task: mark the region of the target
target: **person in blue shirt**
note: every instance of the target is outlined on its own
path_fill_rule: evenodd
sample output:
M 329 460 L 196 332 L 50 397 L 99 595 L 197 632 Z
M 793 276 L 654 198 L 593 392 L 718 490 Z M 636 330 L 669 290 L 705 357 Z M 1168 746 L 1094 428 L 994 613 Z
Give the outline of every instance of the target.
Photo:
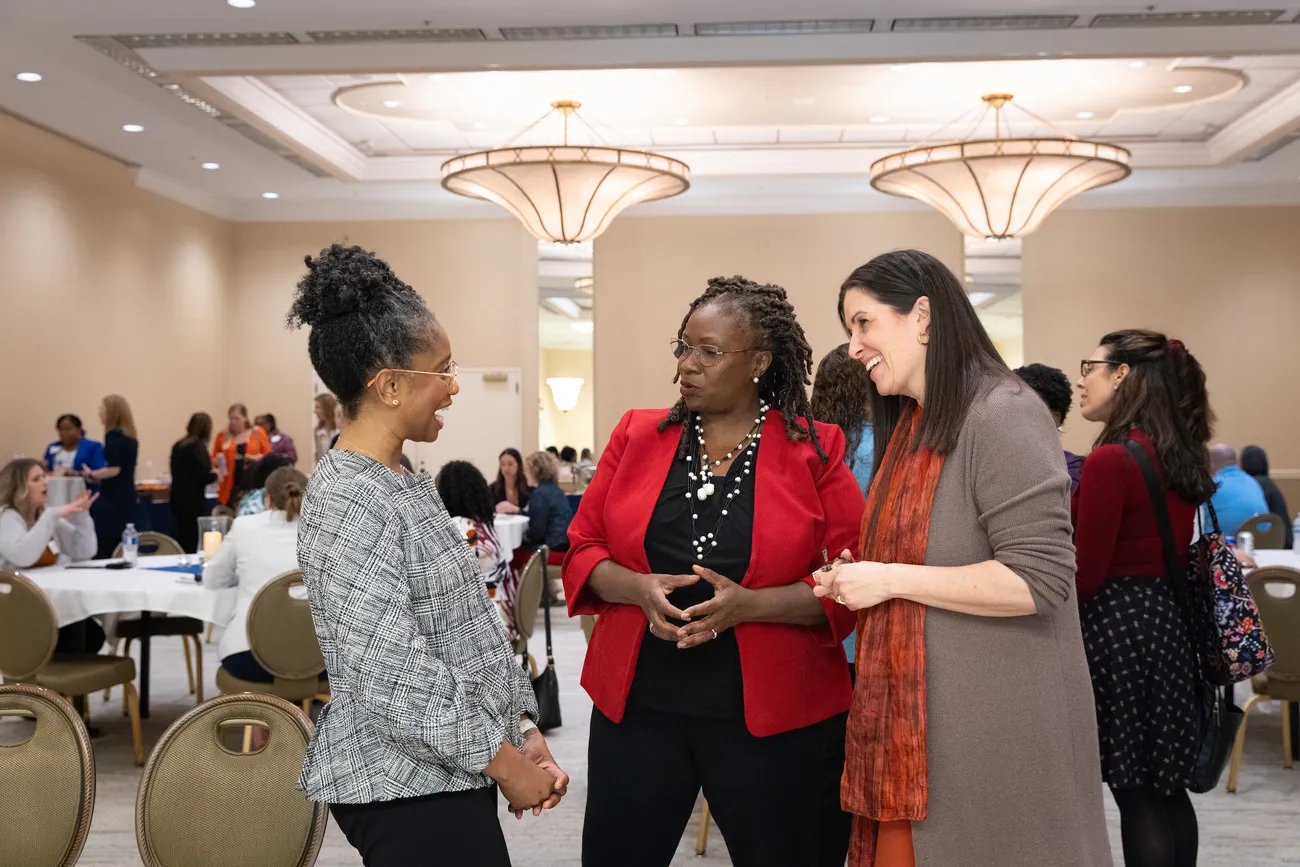
M 44 455 L 45 471 L 50 474 L 69 475 L 81 474 L 85 469 L 98 470 L 105 466 L 104 448 L 101 443 L 86 437 L 81 419 L 72 413 L 59 416 L 56 425 L 59 439 L 49 444 Z
M 1222 532 L 1230 537 L 1235 536 L 1242 523 L 1255 515 L 1269 512 L 1262 486 L 1258 482 L 1238 466 L 1237 453 L 1230 445 L 1217 443 L 1210 447 L 1211 466 L 1217 489 L 1211 500 Z M 1208 514 L 1203 510 L 1203 522 L 1208 526 Z
M 811 403 L 814 416 L 819 421 L 838 425 L 844 433 L 846 441 L 845 460 L 866 496 L 874 470 L 875 444 L 870 401 L 873 386 L 865 366 L 849 355 L 847 342 L 835 348 L 822 359 L 817 366 Z M 845 640 L 844 647 L 852 677 L 855 673 L 856 637 L 856 632 Z

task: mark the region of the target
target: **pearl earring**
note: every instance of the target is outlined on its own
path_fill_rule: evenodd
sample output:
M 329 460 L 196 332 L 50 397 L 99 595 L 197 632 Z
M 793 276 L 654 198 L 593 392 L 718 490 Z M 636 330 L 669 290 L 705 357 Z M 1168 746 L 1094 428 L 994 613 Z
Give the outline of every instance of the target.
M 758 376 L 754 376 L 756 377 L 753 377 L 753 383 L 757 384 L 760 382 L 760 378 Z

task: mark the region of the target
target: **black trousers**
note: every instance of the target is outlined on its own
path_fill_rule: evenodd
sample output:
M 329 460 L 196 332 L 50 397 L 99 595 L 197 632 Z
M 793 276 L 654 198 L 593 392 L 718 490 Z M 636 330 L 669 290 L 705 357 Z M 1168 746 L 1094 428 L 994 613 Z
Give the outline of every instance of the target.
M 461 792 L 448 793 L 364 804 L 330 804 L 330 811 L 350 844 L 362 855 L 364 867 L 510 867 L 510 860 L 497 812 L 497 789 L 490 787 Z
M 710 719 L 630 707 L 618 725 L 593 708 L 589 744 L 589 785 L 583 833 L 583 867 L 667 867 L 674 856 L 701 789 L 736 867 L 843 867 L 847 854 L 852 817 L 840 810 L 839 787 L 843 769 L 846 713 L 799 730 L 761 738 L 750 735 L 742 719 Z

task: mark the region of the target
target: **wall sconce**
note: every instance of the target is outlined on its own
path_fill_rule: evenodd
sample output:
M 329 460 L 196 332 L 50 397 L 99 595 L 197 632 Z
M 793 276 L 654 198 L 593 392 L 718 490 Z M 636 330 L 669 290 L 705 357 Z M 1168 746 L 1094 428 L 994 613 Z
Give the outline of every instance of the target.
M 546 379 L 546 384 L 550 387 L 555 404 L 563 412 L 569 412 L 576 407 L 579 397 L 581 388 L 585 382 L 583 378 L 569 377 L 555 377 Z

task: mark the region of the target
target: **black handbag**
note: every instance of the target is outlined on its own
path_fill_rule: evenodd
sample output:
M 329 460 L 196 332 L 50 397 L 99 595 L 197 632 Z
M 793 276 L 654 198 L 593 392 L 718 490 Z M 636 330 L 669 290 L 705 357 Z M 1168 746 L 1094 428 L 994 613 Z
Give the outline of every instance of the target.
M 545 732 L 561 726 L 562 722 L 558 680 L 553 656 L 549 582 L 544 578 L 544 589 L 542 602 L 544 613 L 546 648 L 546 668 L 537 676 L 531 680 L 538 707 L 538 717 L 535 721 L 539 730 Z M 527 655 L 525 655 L 525 667 L 527 664 Z
M 1196 760 L 1188 787 L 1193 793 L 1206 793 L 1216 788 L 1229 759 L 1229 755 L 1244 716 L 1241 710 L 1226 700 L 1219 688 L 1205 676 L 1200 649 L 1205 646 L 1204 636 L 1197 634 L 1200 621 L 1195 615 L 1192 607 L 1191 592 L 1184 570 L 1178 558 L 1166 499 L 1148 455 L 1140 445 L 1130 440 L 1126 445 L 1142 473 L 1156 517 L 1161 536 L 1167 577 L 1184 621 L 1194 660 L 1196 677 L 1195 722 L 1197 741 Z

